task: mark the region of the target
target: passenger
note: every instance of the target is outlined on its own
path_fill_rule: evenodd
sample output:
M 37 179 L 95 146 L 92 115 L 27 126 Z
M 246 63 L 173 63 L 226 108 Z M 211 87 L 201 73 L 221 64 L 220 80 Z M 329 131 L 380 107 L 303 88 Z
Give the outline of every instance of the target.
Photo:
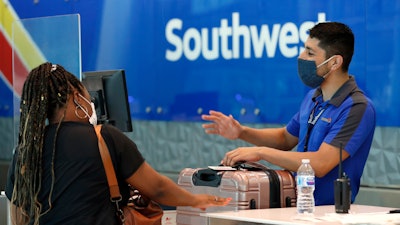
M 24 84 L 20 107 L 20 122 L 18 143 L 9 172 L 6 190 L 6 194 L 11 203 L 11 216 L 13 224 L 85 224 L 89 225 L 102 224 L 106 225 L 119 224 L 115 215 L 116 207 L 110 200 L 109 188 L 98 146 L 98 141 L 94 128 L 97 122 L 96 113 L 88 91 L 78 79 L 59 65 L 44 63 L 31 71 Z M 142 193 L 158 203 L 171 206 L 190 206 L 203 209 L 212 206 L 226 206 L 231 199 L 204 194 L 192 194 L 176 185 L 173 181 L 155 171 L 143 158 L 135 143 L 114 127 L 110 125 L 103 125 L 101 132 L 110 150 L 124 204 L 126 204 L 129 196 L 128 184 L 132 185 Z

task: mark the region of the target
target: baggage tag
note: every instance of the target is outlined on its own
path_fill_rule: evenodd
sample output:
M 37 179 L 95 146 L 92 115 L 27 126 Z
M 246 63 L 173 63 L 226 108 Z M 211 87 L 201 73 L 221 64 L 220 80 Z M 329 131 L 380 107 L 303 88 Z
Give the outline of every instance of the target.
M 234 171 L 238 170 L 255 171 L 259 171 L 259 170 L 263 171 L 268 170 L 268 167 L 265 166 L 259 163 L 253 162 L 239 161 L 234 164 L 236 165 L 230 166 L 225 166 L 221 165 L 217 166 L 208 166 L 208 168 L 217 171 Z
M 221 164 L 217 166 L 208 166 L 208 168 L 216 171 L 234 171 L 241 170 L 243 165 L 246 162 L 244 161 L 239 161 L 234 164 L 236 165 L 230 166 L 225 166 Z
M 230 166 L 208 166 L 208 168 L 216 171 L 235 171 L 238 169 Z

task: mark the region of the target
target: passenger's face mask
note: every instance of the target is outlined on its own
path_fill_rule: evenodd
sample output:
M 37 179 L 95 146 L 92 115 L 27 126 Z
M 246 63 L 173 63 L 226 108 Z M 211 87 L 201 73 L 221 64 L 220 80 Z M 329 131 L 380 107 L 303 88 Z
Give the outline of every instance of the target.
M 80 97 L 89 104 L 91 105 L 92 113 L 92 115 L 90 116 L 86 108 L 81 106 L 80 104 L 75 101 L 75 104 L 85 113 L 88 118 L 89 116 L 89 123 L 93 125 L 93 126 L 97 125 L 97 116 L 95 106 L 93 102 L 91 102 L 84 97 L 80 94 L 79 95 Z
M 328 74 L 329 72 L 327 73 L 323 76 L 319 76 L 317 73 L 317 69 L 331 60 L 333 56 L 321 63 L 320 65 L 316 66 L 316 65 L 315 61 L 305 60 L 298 58 L 298 74 L 302 82 L 307 86 L 312 87 L 310 88 L 315 88 L 321 85 L 325 78 Z

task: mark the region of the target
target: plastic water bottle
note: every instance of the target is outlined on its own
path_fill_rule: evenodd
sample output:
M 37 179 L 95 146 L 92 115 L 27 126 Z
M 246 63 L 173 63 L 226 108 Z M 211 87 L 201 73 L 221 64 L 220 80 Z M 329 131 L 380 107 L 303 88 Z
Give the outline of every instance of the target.
M 296 179 L 297 183 L 297 212 L 300 214 L 309 214 L 314 213 L 315 209 L 315 204 L 314 197 L 313 193 L 315 188 L 315 174 L 310 164 L 310 159 L 302 159 L 302 164 L 297 171 L 297 175 Z

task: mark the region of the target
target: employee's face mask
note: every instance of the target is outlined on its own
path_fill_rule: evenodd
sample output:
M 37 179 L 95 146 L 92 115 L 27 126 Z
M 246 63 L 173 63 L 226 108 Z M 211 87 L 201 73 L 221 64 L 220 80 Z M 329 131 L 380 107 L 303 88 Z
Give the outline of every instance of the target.
M 92 115 L 90 116 L 86 107 L 81 106 L 78 102 L 74 100 L 75 104 L 84 112 L 86 116 L 84 117 L 89 117 L 89 123 L 93 125 L 93 126 L 97 125 L 97 116 L 94 103 L 88 100 L 80 94 L 79 95 L 80 97 L 89 104 L 91 105 L 92 113 Z M 78 116 L 76 110 L 75 113 L 80 119 L 81 117 L 79 115 Z
M 321 85 L 324 80 L 329 73 L 328 71 L 324 76 L 319 76 L 317 73 L 317 69 L 328 62 L 334 57 L 332 56 L 317 66 L 316 65 L 315 61 L 305 60 L 298 58 L 298 74 L 302 82 L 306 85 L 312 88 L 315 88 Z

